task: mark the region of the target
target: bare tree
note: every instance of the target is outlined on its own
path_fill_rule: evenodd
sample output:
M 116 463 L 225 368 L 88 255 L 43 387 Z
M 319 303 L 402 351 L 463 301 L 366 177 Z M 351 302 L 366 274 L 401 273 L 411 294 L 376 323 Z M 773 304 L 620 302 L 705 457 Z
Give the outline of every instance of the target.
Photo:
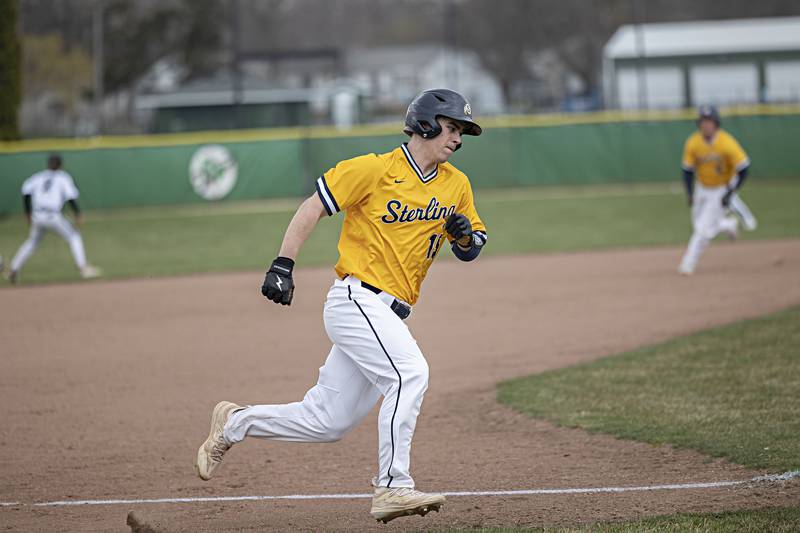
M 515 82 L 529 78 L 530 74 L 526 68 L 524 59 L 526 51 L 540 46 L 541 37 L 536 30 L 536 22 L 538 17 L 537 2 L 526 0 L 505 0 L 497 2 L 482 0 L 469 0 L 458 6 L 458 22 L 461 26 L 461 43 L 478 54 L 484 66 L 497 77 L 506 102 L 511 102 L 511 90 Z
M 598 85 L 602 47 L 619 25 L 631 22 L 634 2 L 645 9 L 645 22 L 674 21 L 717 18 L 800 15 L 800 3 L 796 0 L 731 0 L 724 2 L 700 2 L 693 0 L 327 0 L 239 0 L 242 13 L 241 49 L 246 52 L 310 49 L 344 49 L 354 46 L 383 46 L 413 44 L 436 44 L 475 50 L 486 69 L 496 77 L 508 102 L 512 100 L 514 85 L 533 79 L 526 58 L 544 51 L 551 53 L 590 89 Z M 170 56 L 182 64 L 188 78 L 205 76 L 223 67 L 228 59 L 229 27 L 227 23 L 232 0 L 106 0 L 106 66 L 105 85 L 109 92 L 130 87 L 155 61 Z M 20 0 L 20 22 L 24 33 L 44 34 L 57 32 L 62 35 L 65 48 L 76 46 L 91 50 L 90 19 L 93 2 L 86 0 Z

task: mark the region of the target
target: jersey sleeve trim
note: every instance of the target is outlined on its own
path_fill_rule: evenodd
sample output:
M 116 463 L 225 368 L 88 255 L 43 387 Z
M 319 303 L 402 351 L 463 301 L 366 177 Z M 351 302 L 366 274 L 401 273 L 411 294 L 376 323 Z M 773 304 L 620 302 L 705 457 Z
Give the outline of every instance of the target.
M 337 202 L 336 201 L 327 184 L 324 176 L 320 176 L 316 182 L 316 190 L 329 216 L 339 212 L 340 210 Z
M 24 195 L 32 195 L 35 188 L 35 179 L 37 175 L 35 174 L 24 181 L 20 191 Z
M 750 158 L 745 158 L 745 159 L 735 166 L 735 170 L 738 172 L 745 168 L 749 167 L 751 163 L 749 159 Z
M 685 163 L 687 162 L 682 162 L 681 167 L 683 170 L 690 171 L 694 171 L 695 169 L 696 168 L 692 165 Z

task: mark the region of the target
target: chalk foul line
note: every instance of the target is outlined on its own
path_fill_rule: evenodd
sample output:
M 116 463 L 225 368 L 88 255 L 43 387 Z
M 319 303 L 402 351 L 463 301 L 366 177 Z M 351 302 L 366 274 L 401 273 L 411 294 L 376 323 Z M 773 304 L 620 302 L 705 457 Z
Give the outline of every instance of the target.
M 543 489 L 464 491 L 441 492 L 449 497 L 553 495 L 568 494 L 591 494 L 637 492 L 672 490 L 712 489 L 760 483 L 772 483 L 789 481 L 800 477 L 800 469 L 779 474 L 763 475 L 744 480 L 686 483 L 617 487 L 600 487 Z M 198 497 L 141 499 L 68 500 L 27 503 L 19 502 L 0 502 L 0 507 L 18 507 L 22 506 L 45 507 L 53 507 L 91 505 L 117 505 L 178 503 L 227 502 L 252 501 L 299 500 L 358 499 L 372 498 L 372 493 L 342 493 L 340 494 L 308 494 Z

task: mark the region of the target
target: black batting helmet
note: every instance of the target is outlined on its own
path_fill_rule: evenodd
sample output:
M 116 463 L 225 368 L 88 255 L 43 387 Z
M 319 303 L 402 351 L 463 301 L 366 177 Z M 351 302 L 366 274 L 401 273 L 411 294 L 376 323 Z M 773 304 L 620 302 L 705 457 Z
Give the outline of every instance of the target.
M 410 136 L 415 133 L 426 139 L 435 137 L 441 133 L 441 127 L 437 121 L 437 117 L 445 117 L 462 123 L 464 127 L 463 134 L 477 136 L 482 133 L 482 128 L 473 121 L 471 107 L 467 100 L 457 92 L 447 89 L 433 89 L 421 92 L 413 99 L 408 108 L 405 121 L 404 133 Z
M 698 114 L 697 123 L 704 119 L 709 119 L 715 122 L 719 126 L 721 121 L 719 112 L 715 106 L 711 105 L 704 105 L 699 107 Z

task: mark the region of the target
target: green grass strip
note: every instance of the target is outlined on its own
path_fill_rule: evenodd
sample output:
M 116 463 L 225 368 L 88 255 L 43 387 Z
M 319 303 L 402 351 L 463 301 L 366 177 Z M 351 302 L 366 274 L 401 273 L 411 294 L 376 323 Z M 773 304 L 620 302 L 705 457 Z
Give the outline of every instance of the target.
M 498 400 L 524 413 L 563 425 L 655 444 L 665 443 L 697 450 L 714 457 L 724 457 L 743 465 L 783 472 L 800 468 L 800 311 L 799 307 L 765 317 L 737 323 L 574 367 L 504 382 L 498 388 Z
M 198 273 L 264 269 L 277 253 L 283 234 L 300 200 L 265 200 L 188 206 L 156 207 L 88 212 L 82 231 L 89 260 L 101 267 L 109 278 L 144 277 Z M 488 228 L 489 240 L 483 254 L 513 254 L 680 244 L 687 242 L 691 231 L 688 209 L 679 184 L 654 184 L 578 186 L 476 191 L 476 199 L 479 211 Z M 757 232 L 742 235 L 743 239 L 800 237 L 800 181 L 762 182 L 749 182 L 743 196 L 761 222 Z M 66 244 L 57 236 L 49 234 L 22 272 L 24 283 L 76 280 L 78 276 Z M 299 257 L 299 266 L 333 265 L 337 257 L 337 242 L 342 216 L 321 220 Z M 23 215 L 0 218 L 0 252 L 8 262 L 28 233 Z M 446 249 L 440 258 L 452 258 Z M 422 241 L 421 254 L 427 249 Z

